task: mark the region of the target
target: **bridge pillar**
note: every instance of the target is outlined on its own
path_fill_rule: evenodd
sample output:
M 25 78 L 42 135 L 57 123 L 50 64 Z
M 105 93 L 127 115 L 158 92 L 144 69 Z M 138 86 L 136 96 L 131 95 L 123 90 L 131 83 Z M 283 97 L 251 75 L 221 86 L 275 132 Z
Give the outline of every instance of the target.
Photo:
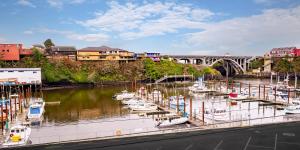
M 243 63 L 243 69 L 245 73 L 247 69 L 247 59 L 246 58 L 242 59 L 244 60 Z

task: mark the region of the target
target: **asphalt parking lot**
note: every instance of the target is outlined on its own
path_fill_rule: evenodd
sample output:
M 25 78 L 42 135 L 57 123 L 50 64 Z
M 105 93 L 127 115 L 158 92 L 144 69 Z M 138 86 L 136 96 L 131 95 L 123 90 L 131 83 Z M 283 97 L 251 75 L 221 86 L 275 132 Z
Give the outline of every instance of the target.
M 294 122 L 292 123 L 285 123 L 250 127 L 226 129 L 207 130 L 203 131 L 197 131 L 182 133 L 158 135 L 125 138 L 105 140 L 100 140 L 70 143 L 32 146 L 19 148 L 22 149 L 60 149 L 64 150 L 68 149 L 73 150 L 90 149 L 113 150 L 119 150 L 123 149 L 130 150 L 180 150 L 241 150 L 300 150 L 300 122 Z

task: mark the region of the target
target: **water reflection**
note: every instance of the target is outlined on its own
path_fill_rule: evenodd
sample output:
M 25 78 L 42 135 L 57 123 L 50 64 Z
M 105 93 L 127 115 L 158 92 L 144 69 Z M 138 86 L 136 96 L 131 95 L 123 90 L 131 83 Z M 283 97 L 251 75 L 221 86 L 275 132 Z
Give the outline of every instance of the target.
M 116 92 L 122 90 L 122 88 L 114 87 L 115 88 L 109 87 L 103 88 L 91 88 L 63 89 L 48 91 L 44 91 L 43 96 L 46 102 L 53 102 L 60 101 L 60 104 L 54 105 L 46 105 L 46 111 L 44 115 L 46 122 L 72 122 L 82 120 L 87 120 L 107 117 L 120 116 L 124 115 L 128 113 L 128 111 L 123 109 L 117 101 L 112 101 L 112 95 Z

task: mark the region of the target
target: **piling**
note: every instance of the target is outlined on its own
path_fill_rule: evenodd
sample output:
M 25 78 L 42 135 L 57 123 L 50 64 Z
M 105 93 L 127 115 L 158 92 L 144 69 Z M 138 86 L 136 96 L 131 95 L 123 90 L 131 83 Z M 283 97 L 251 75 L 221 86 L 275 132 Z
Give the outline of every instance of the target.
M 204 100 L 202 103 L 202 120 L 204 126 L 204 109 L 205 111 L 204 106 Z
M 7 103 L 5 103 L 6 115 L 6 121 L 8 121 L 8 108 Z
M 249 99 L 251 96 L 251 92 L 250 94 L 251 90 L 251 86 L 249 82 L 249 88 L 248 86 L 249 90 L 248 88 Z
M 274 89 L 275 90 L 274 94 L 275 92 L 275 103 L 276 101 L 277 93 L 276 95 L 277 90 L 276 85 Z
M 17 107 L 16 98 L 14 98 L 15 109 L 14 107 L 15 111 L 14 112 L 14 117 L 16 118 L 17 111 Z
M 11 122 L 13 118 L 12 113 L 12 102 L 11 98 L 9 98 L 10 106 L 10 112 L 9 110 L 10 116 L 10 120 Z
M 3 116 L 3 103 L 2 101 L 1 108 L 1 124 L 2 134 L 3 132 L 4 126 L 3 125 L 4 121 Z
M 242 82 L 240 82 L 239 89 L 241 95 Z
M 258 91 L 259 95 L 258 94 L 259 98 L 260 100 L 260 83 L 259 86 L 259 93 Z
M 290 88 L 288 88 L 288 105 L 290 102 L 289 103 L 290 100 Z
M 264 101 L 266 99 L 265 96 L 265 84 L 263 87 L 263 94 L 264 96 L 263 95 Z
M 177 113 L 179 113 L 179 96 L 176 97 L 177 103 Z
M 186 112 L 186 97 L 184 95 L 184 116 Z
M 192 97 L 190 97 L 190 104 L 189 102 L 190 108 L 190 112 L 189 117 L 191 121 L 192 119 Z

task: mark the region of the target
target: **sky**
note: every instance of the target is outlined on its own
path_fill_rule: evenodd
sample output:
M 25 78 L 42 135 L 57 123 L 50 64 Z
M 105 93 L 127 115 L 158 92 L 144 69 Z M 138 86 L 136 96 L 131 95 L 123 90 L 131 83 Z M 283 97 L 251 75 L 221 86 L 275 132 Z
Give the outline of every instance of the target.
M 0 4 L 0 43 L 21 43 L 28 47 L 34 44 L 42 44 L 48 38 L 52 39 L 55 45 L 64 46 L 74 46 L 78 49 L 90 46 L 99 46 L 104 45 L 112 47 L 124 49 L 135 52 L 158 52 L 169 55 L 224 55 L 228 53 L 230 55 L 262 55 L 274 47 L 288 47 L 293 46 L 300 47 L 300 0 L 184 0 L 163 0 L 159 1 L 149 0 L 122 0 L 118 1 L 108 0 L 3 0 Z

